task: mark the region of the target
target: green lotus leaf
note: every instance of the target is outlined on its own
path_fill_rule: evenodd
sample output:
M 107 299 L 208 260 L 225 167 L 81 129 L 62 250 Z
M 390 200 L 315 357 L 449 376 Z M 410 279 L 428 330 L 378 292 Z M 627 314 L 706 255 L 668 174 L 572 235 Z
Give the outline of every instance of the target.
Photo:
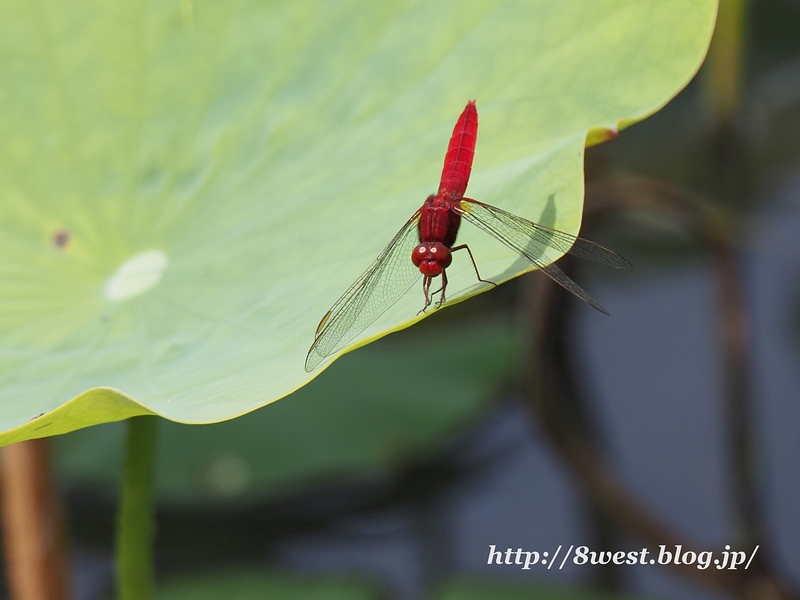
M 522 356 L 523 340 L 518 324 L 511 318 L 483 318 L 475 326 L 464 328 L 446 312 L 407 331 L 379 340 L 366 352 L 354 352 L 342 357 L 335 367 L 293 394 L 292 399 L 230 421 L 197 427 L 165 421 L 159 429 L 155 485 L 159 502 L 173 507 L 194 505 L 231 507 L 262 502 L 267 495 L 282 497 L 326 481 L 354 483 L 385 480 L 388 471 L 421 462 L 453 442 L 458 433 L 484 415 L 496 390 L 511 383 Z M 100 493 L 114 493 L 119 488 L 123 462 L 124 423 L 118 422 L 79 430 L 53 439 L 54 467 L 59 481 Z M 428 353 L 437 356 L 438 371 L 427 369 Z M 465 306 L 450 312 L 469 317 L 476 312 Z
M 233 600 L 244 600 L 260 598 L 280 598 L 284 600 L 371 600 L 381 596 L 380 591 L 376 585 L 370 582 L 361 581 L 353 577 L 347 578 L 327 576 L 295 575 L 278 572 L 266 572 L 252 568 L 248 571 L 244 570 L 197 575 L 169 581 L 158 587 L 155 594 L 156 600 L 217 600 L 221 598 L 229 598 Z
M 297 575 L 250 570 L 239 570 L 199 575 L 169 581 L 158 588 L 155 595 L 158 600 L 215 600 L 222 597 L 235 599 L 256 598 L 272 598 L 314 600 L 355 600 L 382 597 L 375 586 L 352 578 L 346 579 L 316 575 Z M 600 592 L 578 586 L 552 585 L 476 578 L 454 577 L 439 583 L 430 597 L 436 600 L 632 600 L 632 596 Z
M 319 318 L 370 263 L 436 185 L 452 125 L 468 99 L 477 99 L 481 125 L 469 196 L 565 231 L 578 232 L 582 208 L 584 147 L 657 110 L 692 78 L 706 52 L 716 11 L 714 0 L 559 0 L 475 2 L 242 2 L 186 0 L 150 4 L 0 0 L 0 398 L 0 444 L 65 432 L 94 424 L 152 412 L 183 423 L 207 423 L 233 418 L 289 394 L 311 380 L 302 366 Z M 460 239 L 469 243 L 485 278 L 502 282 L 532 267 L 497 242 L 465 225 Z M 375 322 L 348 350 L 417 321 L 423 293 L 415 288 Z M 481 291 L 468 260 L 458 257 L 451 269 L 450 297 L 454 302 Z
M 534 584 L 486 578 L 466 577 L 461 576 L 448 579 L 439 586 L 438 593 L 433 594 L 433 600 L 634 600 L 633 596 L 594 590 L 581 586 L 550 584 L 542 583 Z

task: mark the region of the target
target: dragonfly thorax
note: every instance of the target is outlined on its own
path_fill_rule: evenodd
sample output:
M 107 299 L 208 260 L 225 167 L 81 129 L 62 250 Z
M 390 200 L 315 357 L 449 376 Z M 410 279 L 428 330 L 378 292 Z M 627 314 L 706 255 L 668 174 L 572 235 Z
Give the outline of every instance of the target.
M 420 210 L 420 219 L 418 224 L 419 234 L 419 240 L 421 244 L 439 242 L 450 248 L 455 242 L 460 225 L 461 217 L 455 209 L 458 202 L 447 195 L 438 194 L 428 198 Z
M 411 257 L 413 264 L 418 267 L 421 273 L 429 277 L 435 277 L 440 275 L 452 262 L 452 256 L 450 250 L 443 244 L 439 242 L 423 243 L 416 246 Z

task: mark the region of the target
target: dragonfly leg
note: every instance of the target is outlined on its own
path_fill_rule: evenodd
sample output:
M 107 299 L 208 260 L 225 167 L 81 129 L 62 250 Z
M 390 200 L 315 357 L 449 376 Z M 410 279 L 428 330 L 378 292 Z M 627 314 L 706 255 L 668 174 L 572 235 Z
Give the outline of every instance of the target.
M 442 275 L 442 287 L 433 294 L 441 292 L 440 300 L 435 304 L 435 308 L 439 308 L 444 304 L 446 300 L 445 293 L 448 281 L 446 274 L 446 270 L 443 270 Z
M 432 295 L 430 292 L 430 286 L 432 279 L 430 276 L 425 275 L 423 278 L 423 290 L 425 297 L 425 303 L 423 307 L 417 314 L 418 315 L 424 313 L 431 304 L 432 302 Z
M 486 280 L 481 277 L 479 272 L 475 261 L 470 249 L 467 244 L 463 244 L 458 246 L 451 248 L 451 253 L 459 250 L 466 249 L 468 253 L 477 277 L 480 282 L 488 283 L 497 288 L 498 284 L 492 281 Z

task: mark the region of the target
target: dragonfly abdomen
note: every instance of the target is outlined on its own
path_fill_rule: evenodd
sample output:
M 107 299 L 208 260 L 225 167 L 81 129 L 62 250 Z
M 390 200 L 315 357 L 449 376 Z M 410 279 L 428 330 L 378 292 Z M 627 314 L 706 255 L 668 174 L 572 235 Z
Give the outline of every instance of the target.
M 458 119 L 449 143 L 445 159 L 438 195 L 446 195 L 457 198 L 463 197 L 466 190 L 471 171 L 477 137 L 478 122 L 475 101 L 470 101 Z

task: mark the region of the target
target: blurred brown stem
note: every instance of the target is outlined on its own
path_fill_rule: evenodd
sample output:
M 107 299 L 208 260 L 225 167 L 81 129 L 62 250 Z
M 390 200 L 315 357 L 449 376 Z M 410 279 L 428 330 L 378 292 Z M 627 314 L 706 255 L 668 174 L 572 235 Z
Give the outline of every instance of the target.
M 2 494 L 3 536 L 6 561 L 6 576 L 12 600 L 65 600 L 69 599 L 68 571 L 66 562 L 65 543 L 61 508 L 51 474 L 48 439 L 37 439 L 14 444 L 2 449 Z
M 619 209 L 647 209 L 660 212 L 668 212 L 688 230 L 711 255 L 718 305 L 720 345 L 722 359 L 725 406 L 731 452 L 734 511 L 739 544 L 745 547 L 762 546 L 758 556 L 759 564 L 770 553 L 757 491 L 759 487 L 756 465 L 756 445 L 753 439 L 753 409 L 751 401 L 749 319 L 743 287 L 743 277 L 733 241 L 735 237 L 732 227 L 719 210 L 709 204 L 679 188 L 644 178 L 633 178 L 624 181 L 593 184 L 588 190 L 590 210 L 593 214 Z
M 752 433 L 750 428 L 748 326 L 740 273 L 732 243 L 732 230 L 721 214 L 699 199 L 673 186 L 642 178 L 591 185 L 587 190 L 587 218 L 592 218 L 620 210 L 641 209 L 669 213 L 713 253 L 720 308 L 720 333 L 724 364 L 725 386 L 734 468 L 734 495 L 743 541 L 764 544 L 765 538 L 758 503 L 754 466 Z M 554 285 L 539 285 L 532 291 L 531 316 L 534 333 L 533 364 L 528 385 L 532 407 L 552 443 L 575 473 L 579 482 L 593 502 L 626 532 L 644 540 L 654 549 L 663 544 L 669 549 L 680 543 L 684 550 L 702 551 L 695 542 L 674 531 L 638 501 L 633 493 L 624 485 L 581 419 L 573 419 L 574 407 L 579 405 L 566 349 L 565 330 L 567 303 L 561 288 Z M 763 559 L 746 572 L 678 566 L 685 576 L 745 599 L 792 598 L 793 594 L 782 580 L 768 569 L 769 553 L 758 553 Z
M 577 399 L 569 397 L 571 385 L 565 383 L 573 379 L 564 348 L 564 327 L 567 302 L 566 294 L 554 284 L 542 280 L 538 285 L 531 284 L 531 318 L 534 332 L 533 367 L 529 373 L 528 389 L 531 405 L 545 433 L 556 450 L 566 462 L 589 499 L 619 527 L 628 533 L 645 541 L 652 550 L 663 544 L 672 552 L 676 544 L 681 544 L 684 550 L 699 551 L 695 546 L 664 523 L 639 502 L 632 491 L 624 485 L 601 449 L 590 439 L 585 430 L 564 412 L 577 403 Z M 684 574 L 698 581 L 733 593 L 742 586 L 741 578 L 737 572 L 716 569 L 700 570 L 693 566 L 681 565 Z

